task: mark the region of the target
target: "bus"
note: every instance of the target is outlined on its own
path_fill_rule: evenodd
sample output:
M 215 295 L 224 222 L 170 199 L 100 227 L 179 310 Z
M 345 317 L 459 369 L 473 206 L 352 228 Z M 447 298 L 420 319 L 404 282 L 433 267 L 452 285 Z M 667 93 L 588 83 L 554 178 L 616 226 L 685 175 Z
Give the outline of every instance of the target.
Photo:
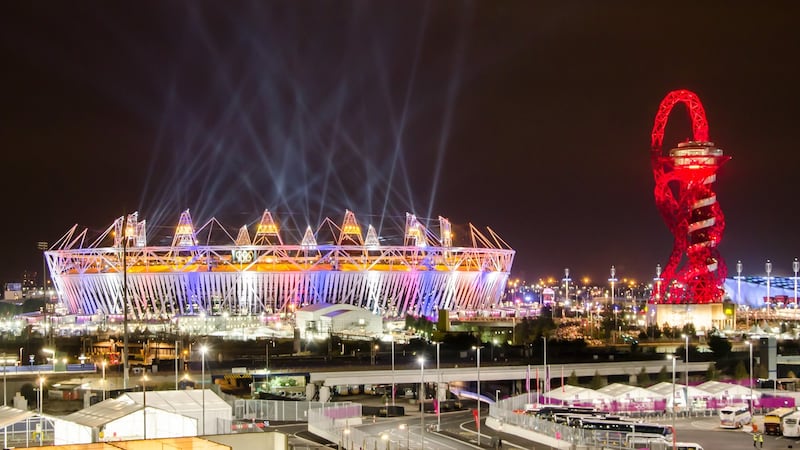
M 765 414 L 764 419 L 764 430 L 765 434 L 780 435 L 782 434 L 783 419 L 794 412 L 795 408 L 777 408 Z
M 621 420 L 608 420 L 584 418 L 580 420 L 581 429 L 590 430 L 593 439 L 598 442 L 617 444 L 623 444 L 630 436 L 660 438 L 671 442 L 672 436 L 672 427 L 664 425 L 648 423 L 640 423 Z
M 751 420 L 751 416 L 748 405 L 731 405 L 720 410 L 719 415 L 721 428 L 740 428 L 746 424 L 750 424 Z
M 783 436 L 790 437 L 800 437 L 800 411 L 796 411 L 788 415 L 783 418 L 782 427 Z

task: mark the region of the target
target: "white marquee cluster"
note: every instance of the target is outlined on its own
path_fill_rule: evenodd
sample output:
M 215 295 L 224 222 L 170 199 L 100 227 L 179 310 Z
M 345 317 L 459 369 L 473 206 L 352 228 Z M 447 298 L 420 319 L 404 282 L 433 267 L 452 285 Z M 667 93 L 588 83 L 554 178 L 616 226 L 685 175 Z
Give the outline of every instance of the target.
M 136 213 L 120 218 L 93 242 L 87 244 L 87 230 L 78 233 L 76 224 L 45 255 L 59 298 L 71 314 L 96 315 L 117 315 L 123 312 L 123 283 L 125 278 L 130 315 L 137 319 L 169 318 L 175 316 L 210 314 L 249 315 L 280 312 L 315 303 L 345 303 L 365 308 L 386 317 L 402 317 L 408 314 L 432 317 L 441 309 L 451 310 L 488 308 L 499 301 L 511 269 L 515 252 L 489 228 L 485 235 L 469 224 L 471 247 L 453 247 L 450 221 L 439 216 L 440 236 L 433 235 L 413 214 L 407 214 L 403 242 L 398 245 L 383 245 L 375 229 L 370 224 L 365 236 L 352 211 L 346 211 L 341 225 L 328 218 L 315 230 L 308 226 L 299 244 L 284 244 L 278 224 L 268 210 L 264 212 L 252 238 L 245 225 L 234 238 L 213 218 L 196 230 L 188 210 L 182 213 L 169 246 L 147 246 L 146 221 L 139 221 Z M 223 245 L 215 244 L 212 231 L 223 235 Z M 322 236 L 327 237 L 325 245 L 316 241 Z M 197 236 L 208 236 L 204 245 Z

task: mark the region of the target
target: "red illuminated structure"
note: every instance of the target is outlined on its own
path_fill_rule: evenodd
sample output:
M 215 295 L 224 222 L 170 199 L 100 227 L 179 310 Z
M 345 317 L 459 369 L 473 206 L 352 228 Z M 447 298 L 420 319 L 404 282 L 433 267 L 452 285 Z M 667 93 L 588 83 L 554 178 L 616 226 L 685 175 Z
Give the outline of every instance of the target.
M 653 302 L 679 304 L 684 303 L 701 304 L 721 302 L 724 291 L 722 286 L 727 273 L 727 268 L 717 249 L 726 224 L 712 187 L 718 168 L 729 159 L 708 137 L 708 127 L 704 109 L 697 95 L 688 90 L 677 90 L 669 93 L 660 104 L 652 132 L 651 159 L 655 183 L 655 196 L 656 204 L 674 238 L 674 246 L 663 272 L 664 284 L 659 283 L 653 295 Z M 678 102 L 685 105 L 691 117 L 693 136 L 692 140 L 681 143 L 666 155 L 662 151 L 664 132 L 670 112 Z

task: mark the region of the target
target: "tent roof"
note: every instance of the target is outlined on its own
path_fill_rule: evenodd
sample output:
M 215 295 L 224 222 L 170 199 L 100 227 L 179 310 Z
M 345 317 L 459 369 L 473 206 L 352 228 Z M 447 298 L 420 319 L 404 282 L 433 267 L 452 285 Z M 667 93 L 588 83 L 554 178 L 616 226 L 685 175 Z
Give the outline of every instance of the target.
M 36 414 L 33 413 L 35 412 L 22 410 L 6 406 L 2 406 L 0 409 L 0 428 L 4 428 L 8 426 L 24 420 Z
M 607 394 L 587 388 L 569 385 L 565 385 L 561 387 L 550 390 L 546 395 L 547 397 L 563 401 L 576 400 L 610 400 L 613 398 Z
M 205 389 L 205 394 L 203 399 L 203 390 L 196 390 L 147 391 L 146 402 L 148 407 L 153 407 L 167 411 L 182 414 L 193 411 L 198 412 L 203 410 L 204 407 L 207 412 L 218 411 L 222 411 L 232 414 L 232 406 L 226 402 L 210 389 Z M 129 392 L 120 396 L 119 399 L 125 398 L 134 403 L 140 405 L 144 403 L 143 392 Z
M 652 399 L 657 398 L 662 399 L 666 396 L 654 391 L 639 387 L 617 383 L 613 383 L 597 390 L 598 391 L 609 395 L 615 398 L 619 398 L 621 397 L 635 399 Z
M 697 386 L 697 388 L 708 393 L 709 394 L 715 396 L 722 394 L 731 396 L 734 395 L 749 395 L 751 391 L 749 387 L 745 387 L 740 385 L 715 381 L 708 381 Z M 761 396 L 761 392 L 753 391 L 753 396 L 757 398 Z
M 129 399 L 121 398 L 115 399 L 110 399 L 100 402 L 59 419 L 75 423 L 89 427 L 95 428 L 109 423 L 120 418 L 142 409 L 142 406 L 135 403 Z
M 688 389 L 684 384 L 675 383 L 675 392 L 680 392 L 685 389 L 687 390 L 687 396 L 690 398 L 699 398 L 706 397 L 710 395 L 707 391 L 702 390 L 692 386 L 688 386 Z M 648 387 L 647 390 L 654 392 L 668 398 L 672 396 L 673 388 L 673 384 L 669 382 L 662 382 L 655 385 Z

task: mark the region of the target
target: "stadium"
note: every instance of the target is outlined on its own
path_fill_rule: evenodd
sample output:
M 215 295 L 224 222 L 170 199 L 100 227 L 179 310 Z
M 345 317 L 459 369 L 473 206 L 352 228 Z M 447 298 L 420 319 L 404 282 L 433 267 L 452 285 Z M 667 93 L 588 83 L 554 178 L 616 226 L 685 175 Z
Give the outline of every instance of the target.
M 285 243 L 279 221 L 266 209 L 252 233 L 246 226 L 240 228 L 235 238 L 214 217 L 197 229 L 187 209 L 180 216 L 169 245 L 158 246 L 148 245 L 147 222 L 134 213 L 120 218 L 93 240 L 75 224 L 44 254 L 60 302 L 68 314 L 80 316 L 118 316 L 124 313 L 123 301 L 127 301 L 129 318 L 136 320 L 163 320 L 176 317 L 249 316 L 282 313 L 318 303 L 345 304 L 365 309 L 385 318 L 398 318 L 410 315 L 435 318 L 439 310 L 485 309 L 499 301 L 511 270 L 515 252 L 489 227 L 483 234 L 470 223 L 463 238 L 471 243 L 469 247 L 454 246 L 450 221 L 438 217 L 438 236 L 412 214 L 405 214 L 405 230 L 397 230 L 397 243 L 381 237 L 371 224 L 364 235 L 354 213 L 347 210 L 340 224 L 327 217 L 315 230 L 309 225 L 298 244 Z

